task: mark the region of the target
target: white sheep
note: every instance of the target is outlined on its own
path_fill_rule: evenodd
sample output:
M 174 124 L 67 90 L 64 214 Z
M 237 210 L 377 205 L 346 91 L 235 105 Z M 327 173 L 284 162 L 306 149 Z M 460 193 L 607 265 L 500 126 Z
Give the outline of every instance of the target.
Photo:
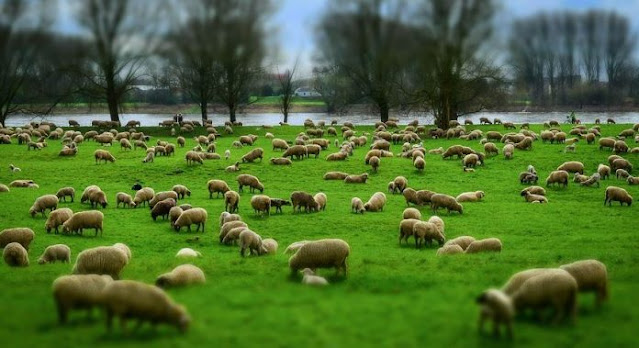
M 29 266 L 29 260 L 27 251 L 20 243 L 16 242 L 11 242 L 4 247 L 3 254 L 3 258 L 6 264 L 12 267 L 24 267 Z
M 188 258 L 195 258 L 200 257 L 203 255 L 201 253 L 193 249 L 189 248 L 182 248 L 176 253 L 175 257 Z
M 513 336 L 512 327 L 515 311 L 511 298 L 501 291 L 496 289 L 489 289 L 482 293 L 476 300 L 479 305 L 480 303 L 479 331 L 483 333 L 484 327 L 484 323 L 486 319 L 491 319 L 493 322 L 493 332 L 495 336 L 498 336 L 500 331 L 500 325 L 506 325 L 507 335 L 510 339 Z
M 123 268 L 127 265 L 129 260 L 127 254 L 119 248 L 111 246 L 102 246 L 84 250 L 78 254 L 72 273 L 75 274 L 105 274 L 109 275 L 114 279 L 119 279 L 119 275 Z
M 289 266 L 293 274 L 302 269 L 307 268 L 313 269 L 320 268 L 329 268 L 334 267 L 338 274 L 341 270 L 346 277 L 347 271 L 347 259 L 350 253 L 350 248 L 347 242 L 340 239 L 323 239 L 309 242 L 301 246 L 295 254 L 289 258 Z
M 520 288 L 511 296 L 515 309 L 519 312 L 531 307 L 539 312 L 549 305 L 555 309 L 554 323 L 558 323 L 566 314 L 570 315 L 574 321 L 576 317 L 577 297 L 578 284 L 574 277 L 567 272 L 561 269 L 551 269 L 524 281 Z
M 164 288 L 185 286 L 195 284 L 202 284 L 206 282 L 206 279 L 203 271 L 196 266 L 189 264 L 186 264 L 175 267 L 171 272 L 158 276 L 155 283 L 159 287 Z
M 64 224 L 68 220 L 73 216 L 73 211 L 68 208 L 61 208 L 55 210 L 51 212 L 45 223 L 45 229 L 47 233 L 50 233 L 53 228 L 56 234 L 58 234 L 59 230 L 58 228 Z
M 64 244 L 55 244 L 49 246 L 45 249 L 43 253 L 38 260 L 38 264 L 53 263 L 60 261 L 64 263 L 70 263 L 71 252 L 70 248 Z
M 327 280 L 324 277 L 318 276 L 310 268 L 306 268 L 299 272 L 303 274 L 302 283 L 303 284 L 313 286 L 325 286 L 329 284 Z
M 208 215 L 205 209 L 201 208 L 193 208 L 183 212 L 174 223 L 174 227 L 176 231 L 180 231 L 182 227 L 186 226 L 189 232 L 191 231 L 191 225 L 195 224 L 197 227 L 196 232 L 200 230 L 200 226 L 203 233 L 205 229 L 205 225 Z
M 68 318 L 68 312 L 73 309 L 89 309 L 102 305 L 102 301 L 101 293 L 105 286 L 114 280 L 108 275 L 85 274 L 87 275 L 66 275 L 58 277 L 53 283 L 53 296 L 56 303 L 57 310 L 60 323 L 65 323 Z
M 599 307 L 603 301 L 607 300 L 608 294 L 608 279 L 606 266 L 601 262 L 597 260 L 583 260 L 560 266 L 559 268 L 564 270 L 571 274 L 577 282 L 579 292 L 591 291 L 596 293 L 596 306 Z

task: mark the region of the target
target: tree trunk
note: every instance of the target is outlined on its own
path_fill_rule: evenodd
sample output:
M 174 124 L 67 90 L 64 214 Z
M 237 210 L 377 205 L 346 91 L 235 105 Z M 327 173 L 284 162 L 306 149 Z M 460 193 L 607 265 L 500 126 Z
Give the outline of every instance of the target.
M 203 124 L 208 120 L 208 116 L 207 111 L 208 104 L 206 101 L 202 101 L 200 104 L 201 108 L 201 116 L 203 123 Z
M 112 81 L 107 81 L 107 102 L 109 110 L 110 116 L 110 120 L 116 122 L 120 122 L 119 116 L 118 105 L 118 99 L 115 92 L 115 88 Z
M 380 112 L 381 122 L 385 122 L 388 121 L 389 117 L 389 108 L 387 105 L 383 105 L 381 106 L 380 107 Z
M 288 123 L 288 110 L 285 110 L 283 113 L 284 117 L 284 121 L 282 122 L 287 123 Z
M 234 105 L 229 105 L 229 111 L 230 121 L 231 123 L 235 123 L 236 121 L 236 106 Z

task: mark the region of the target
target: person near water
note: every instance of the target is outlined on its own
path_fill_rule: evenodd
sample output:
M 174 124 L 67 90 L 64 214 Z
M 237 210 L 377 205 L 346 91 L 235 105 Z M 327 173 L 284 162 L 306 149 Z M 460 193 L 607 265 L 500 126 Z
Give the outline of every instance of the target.
M 570 117 L 571 124 L 575 124 L 576 122 L 576 118 L 575 113 L 576 112 L 572 111 Z

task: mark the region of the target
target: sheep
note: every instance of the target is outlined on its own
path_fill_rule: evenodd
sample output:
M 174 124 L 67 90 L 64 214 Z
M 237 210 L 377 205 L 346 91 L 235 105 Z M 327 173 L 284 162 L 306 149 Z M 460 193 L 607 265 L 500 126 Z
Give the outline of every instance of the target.
M 264 185 L 260 182 L 258 178 L 252 175 L 246 174 L 242 174 L 237 177 L 237 179 L 239 186 L 239 192 L 243 192 L 243 186 L 249 186 L 250 190 L 250 192 L 254 192 L 256 189 L 260 191 L 260 193 L 263 193 L 264 189 Z
M 430 199 L 431 203 L 431 209 L 435 212 L 442 207 L 446 208 L 449 214 L 452 211 L 456 211 L 463 215 L 463 206 L 455 200 L 455 198 L 451 196 L 443 194 L 433 194 Z
M 617 180 L 618 179 L 625 179 L 629 177 L 631 175 L 624 169 L 617 169 L 615 172 Z
M 262 255 L 268 253 L 268 251 L 262 244 L 262 240 L 261 236 L 250 230 L 244 229 L 239 235 L 240 256 L 244 257 L 245 252 L 248 248 L 250 254 L 258 255 Z
M 386 196 L 384 193 L 380 192 L 375 192 L 371 197 L 364 205 L 364 209 L 367 211 L 372 212 L 383 211 L 386 201 Z
M 225 210 L 230 213 L 235 213 L 233 212 L 239 211 L 239 206 L 240 196 L 237 192 L 230 190 L 224 193 Z
M 329 284 L 327 280 L 321 276 L 317 276 L 313 270 L 309 268 L 306 268 L 299 272 L 303 274 L 302 283 L 303 284 L 313 286 L 325 286 Z
M 132 196 L 124 192 L 118 192 L 116 195 L 116 208 L 119 207 L 119 204 L 122 203 L 124 208 L 126 206 L 132 207 L 136 207 L 136 203 L 134 202 Z
M 633 199 L 625 189 L 619 187 L 613 186 L 608 186 L 606 189 L 605 194 L 604 207 L 607 202 L 610 207 L 613 201 L 618 201 L 622 207 L 625 202 L 629 206 L 631 206 Z
M 628 146 L 625 141 L 621 140 L 617 140 L 614 144 L 613 152 L 617 154 L 621 153 L 625 153 L 629 150 Z
M 480 305 L 480 314 L 478 327 L 480 332 L 484 332 L 484 322 L 488 319 L 492 320 L 493 324 L 493 333 L 495 336 L 499 336 L 501 324 L 502 325 L 506 326 L 507 338 L 513 338 L 513 331 L 512 326 L 515 313 L 515 309 L 511 298 L 501 291 L 496 289 L 488 289 L 481 294 L 475 301 Z
M 271 164 L 276 165 L 292 165 L 292 161 L 290 159 L 286 158 L 271 158 L 270 161 Z
M 248 228 L 248 226 L 245 222 L 236 220 L 234 221 L 230 221 L 223 224 L 220 229 L 219 238 L 220 243 L 223 243 L 224 239 L 228 234 L 231 230 L 242 227 L 243 228 Z
M 123 268 L 127 265 L 129 260 L 127 254 L 121 249 L 114 246 L 102 246 L 93 248 L 86 249 L 79 253 L 72 271 L 73 274 L 104 274 L 109 275 L 115 280 L 119 279 L 119 275 Z
M 191 258 L 202 257 L 201 253 L 190 248 L 182 248 L 176 253 L 175 257 L 180 258 Z
M 468 248 L 470 244 L 475 241 L 475 238 L 471 236 L 461 236 L 447 241 L 444 246 L 452 245 L 456 245 L 458 246 L 464 251 Z
M 171 190 L 177 193 L 179 199 L 184 199 L 186 195 L 187 196 L 189 197 L 191 196 L 191 192 L 186 186 L 177 184 L 179 185 L 174 185 Z
M 348 175 L 347 173 L 339 172 L 328 172 L 324 174 L 323 179 L 326 180 L 344 180 Z
M 290 206 L 291 204 L 291 202 L 283 199 L 277 198 L 270 198 L 271 208 L 275 207 L 275 211 L 276 213 L 278 212 L 282 213 L 282 206 Z
M 127 257 L 127 260 L 130 261 L 132 257 L 132 254 L 130 249 L 126 244 L 122 243 L 116 243 L 112 246 L 124 252 Z
M 152 188 L 148 187 L 143 187 L 143 188 L 137 191 L 134 198 L 133 202 L 134 204 L 134 208 L 141 205 L 147 205 L 147 203 L 151 200 L 152 200 L 155 195 L 155 191 Z
M 503 154 L 505 159 L 511 159 L 513 158 L 514 150 L 514 145 L 512 144 L 507 144 L 503 147 L 502 152 Z
M 291 193 L 290 199 L 293 207 L 293 212 L 297 212 L 295 211 L 301 212 L 302 207 L 304 207 L 305 212 L 313 211 L 313 210 L 317 209 L 317 203 L 312 195 L 302 191 L 295 191 Z
M 198 152 L 194 151 L 188 151 L 185 156 L 186 162 L 187 160 L 187 165 L 191 165 L 197 162 L 198 163 L 203 165 L 203 160 L 200 156 Z
M 611 165 L 611 170 L 623 169 L 627 171 L 628 173 L 632 173 L 632 171 L 633 167 L 631 163 L 625 159 L 621 158 L 614 160 Z
M 56 235 L 60 231 L 58 230 L 59 226 L 62 226 L 64 222 L 71 218 L 73 214 L 72 210 L 68 208 L 60 208 L 52 211 L 45 223 L 45 229 L 47 233 L 50 233 L 53 228 Z
M 89 192 L 89 197 L 88 197 L 92 208 L 99 207 L 97 206 L 102 206 L 102 208 L 106 208 L 108 204 L 106 196 L 106 194 L 102 191 L 98 189 L 99 190 L 93 190 Z
M 356 213 L 356 214 L 359 213 L 364 214 L 364 212 L 365 210 L 363 201 L 359 198 L 357 197 L 353 197 L 351 201 L 351 212 Z
M 419 171 L 423 171 L 425 167 L 425 160 L 421 157 L 417 157 L 413 162 L 413 166 Z
M 559 166 L 556 170 L 559 171 L 563 171 L 561 170 L 571 173 L 578 173 L 583 174 L 584 172 L 584 167 L 583 163 L 576 161 L 568 161 L 570 162 L 566 162 Z
M 123 331 L 126 326 L 126 318 L 132 318 L 137 319 L 140 324 L 143 320 L 150 321 L 153 325 L 159 323 L 166 323 L 175 326 L 183 333 L 187 330 L 191 320 L 189 315 L 184 307 L 175 303 L 163 290 L 158 287 L 131 280 L 113 281 L 106 285 L 101 293 L 107 318 L 106 324 L 109 331 L 111 330 L 113 318 L 115 316 L 119 317 Z
M 96 161 L 96 165 L 97 164 L 101 161 L 114 163 L 116 160 L 114 156 L 107 151 L 99 149 L 94 152 L 94 157 Z
M 399 193 L 404 193 L 402 192 L 406 189 L 408 182 L 408 181 L 405 177 L 401 176 L 398 176 L 392 181 L 393 185 L 393 191 L 392 193 L 398 192 Z
M 634 177 L 629 175 L 626 180 L 629 185 L 639 185 L 639 177 Z
M 55 195 L 45 195 L 36 199 L 35 201 L 29 210 L 29 214 L 33 217 L 38 213 L 40 213 L 44 216 L 46 216 L 46 210 L 48 209 L 52 211 L 56 209 L 59 201 L 58 197 Z
M 70 263 L 70 257 L 71 253 L 70 249 L 67 245 L 63 244 L 54 244 L 56 245 L 51 245 L 46 248 L 43 253 L 38 260 L 38 264 L 53 263 L 59 260 L 64 263 Z
M 577 282 L 579 292 L 592 291 L 596 293 L 596 300 L 595 298 L 596 307 L 600 307 L 603 301 L 607 300 L 608 294 L 608 279 L 606 266 L 601 261 L 590 259 L 592 260 L 583 260 L 560 266 L 559 268 L 564 270 L 571 274 Z
M 82 234 L 84 228 L 95 228 L 95 235 L 97 236 L 99 230 L 101 236 L 102 235 L 104 214 L 102 212 L 95 210 L 91 211 L 86 211 L 74 213 L 72 217 L 63 223 L 63 232 L 66 233 L 70 233 L 70 232 Z
M 270 215 L 271 202 L 270 197 L 269 197 L 265 195 L 254 195 L 251 199 L 250 203 L 252 207 L 257 214 L 264 212 L 268 215 Z
M 399 227 L 399 242 L 400 246 L 403 240 L 408 243 L 408 237 L 412 236 L 414 233 L 414 228 L 415 224 L 419 223 L 421 221 L 418 219 L 407 218 L 409 219 L 404 219 L 400 222 Z
M 236 172 L 240 170 L 239 165 L 240 162 L 238 160 L 235 164 L 227 167 L 225 169 L 226 172 Z
M 271 238 L 267 238 L 262 240 L 262 247 L 263 251 L 267 254 L 276 254 L 278 248 L 278 244 L 276 240 Z
M 240 233 L 246 230 L 249 230 L 248 227 L 242 226 L 234 228 L 233 228 L 229 230 L 221 241 L 222 244 L 227 245 L 236 244 L 239 237 Z
M 450 255 L 459 254 L 464 252 L 464 250 L 458 245 L 454 244 L 450 245 L 446 244 L 445 245 L 439 248 L 436 253 L 437 256 Z
M 293 158 L 297 157 L 297 159 L 302 159 L 307 156 L 307 148 L 303 145 L 295 145 L 286 149 L 284 153 L 283 152 L 282 157 L 289 157 Z
M 608 166 L 603 164 L 599 164 L 597 171 L 602 179 L 606 179 L 610 176 L 611 168 Z
M 598 188 L 600 185 L 600 174 L 598 173 L 594 173 L 593 175 L 589 177 L 584 181 L 579 184 L 582 186 L 591 186 L 595 184 L 596 184 Z
M 415 219 L 420 220 L 422 216 L 420 211 L 414 208 L 405 208 L 403 212 L 403 219 Z
M 225 150 L 224 154 L 225 160 L 228 160 L 230 158 L 231 154 L 230 150 L 228 149 L 226 150 Z
M 576 280 L 567 271 L 560 269 L 550 269 L 528 279 L 512 294 L 511 298 L 515 308 L 518 312 L 530 307 L 538 311 L 548 306 L 552 306 L 555 309 L 554 322 L 557 323 L 568 313 L 574 321 L 576 314 L 576 299 L 578 286 Z
M 439 245 L 442 247 L 445 241 L 445 237 L 436 225 L 430 222 L 419 221 L 413 225 L 413 234 L 415 241 L 416 248 L 420 248 L 425 242 L 428 246 L 431 244 L 433 239 L 438 241 Z
M 180 287 L 196 284 L 204 284 L 206 280 L 204 273 L 200 268 L 191 264 L 184 264 L 176 267 L 170 272 L 161 275 L 156 278 L 155 285 L 161 288 Z
M 5 192 L 10 192 L 10 191 L 9 187 L 3 184 L 0 184 L 0 193 Z
M 565 188 L 568 184 L 569 177 L 569 173 L 567 171 L 563 170 L 557 170 L 550 173 L 546 180 L 546 185 L 547 187 L 551 185 L 552 184 L 562 185 L 563 184 Z
M 15 187 L 24 188 L 37 187 L 37 184 L 32 180 L 13 180 L 9 185 L 9 187 Z
M 366 182 L 368 178 L 368 174 L 366 173 L 362 173 L 364 174 L 356 175 L 349 175 L 344 178 L 344 183 L 366 183 Z
M 210 180 L 207 182 L 207 186 L 209 193 L 209 197 L 211 200 L 213 192 L 214 193 L 216 193 L 216 197 L 219 197 L 220 192 L 224 195 L 227 192 L 231 190 L 227 183 L 225 182 L 226 181 L 213 179 L 214 180 Z
M 20 244 L 27 250 L 29 250 L 29 246 L 36 234 L 29 228 L 8 228 L 10 229 L 5 229 L 0 232 L 0 248 L 3 248 L 9 244 L 9 243 L 16 242 Z
M 599 149 L 601 150 L 605 148 L 610 148 L 608 149 L 614 150 L 615 143 L 615 139 L 611 138 L 600 138 L 598 144 L 599 142 Z
M 201 208 L 193 208 L 183 212 L 178 218 L 173 225 L 175 230 L 179 233 L 182 227 L 186 226 L 189 232 L 191 232 L 191 225 L 195 224 L 197 227 L 196 232 L 200 230 L 200 226 L 203 233 L 205 229 L 205 225 L 208 215 L 205 209 Z
M 325 211 L 326 207 L 327 199 L 327 197 L 325 193 L 320 192 L 316 194 L 313 197 L 316 203 L 316 210 L 319 211 Z
M 260 162 L 263 158 L 263 154 L 264 152 L 262 148 L 256 148 L 241 157 L 242 163 L 248 162 L 249 163 L 254 162 L 258 157 L 260 160 Z
M 511 276 L 501 289 L 506 295 L 511 296 L 518 290 L 525 281 L 533 277 L 547 272 L 553 269 L 551 268 L 535 268 L 518 272 Z
M 321 240 L 311 241 L 301 246 L 295 254 L 289 258 L 289 267 L 294 275 L 298 270 L 306 268 L 314 269 L 319 268 L 328 268 L 335 267 L 337 275 L 342 271 L 345 277 L 347 274 L 347 259 L 350 253 L 350 248 L 347 242 L 340 239 L 323 239 Z
M 86 309 L 91 310 L 93 307 L 102 306 L 102 298 L 101 293 L 105 286 L 114 280 L 107 275 L 83 274 L 81 275 L 67 275 L 61 276 L 55 279 L 52 286 L 54 300 L 56 305 L 59 321 L 62 325 L 67 322 L 69 311 L 73 309 Z
M 489 251 L 500 252 L 502 249 L 502 244 L 500 240 L 496 238 L 488 238 L 481 240 L 475 240 L 466 248 L 465 253 L 475 253 Z
M 481 200 L 485 195 L 483 191 L 476 191 L 474 192 L 468 192 L 462 193 L 455 198 L 457 202 L 476 202 Z
M 377 170 L 380 164 L 380 160 L 377 156 L 373 156 L 369 159 L 369 163 L 372 168 L 373 173 L 374 172 L 377 172 Z
M 172 198 L 168 198 L 161 201 L 154 205 L 151 211 L 151 216 L 154 222 L 158 218 L 156 217 L 160 216 L 164 219 L 168 218 L 171 208 L 176 207 L 176 201 Z
M 12 242 L 4 246 L 3 254 L 3 258 L 6 264 L 11 267 L 24 267 L 29 266 L 29 260 L 27 251 L 20 243 L 16 242 Z
M 57 191 L 56 195 L 58 199 L 62 199 L 65 203 L 66 202 L 66 198 L 67 196 L 71 197 L 71 201 L 73 204 L 75 195 L 75 189 L 72 187 L 63 187 Z
M 158 203 L 168 198 L 173 198 L 176 202 L 178 199 L 178 194 L 174 191 L 170 190 L 172 191 L 163 191 L 156 193 L 153 197 L 148 203 L 149 203 L 149 207 L 152 208 Z
M 548 203 L 548 201 L 546 197 L 542 195 L 535 194 L 530 191 L 526 190 L 522 190 L 521 192 L 521 196 L 525 197 L 525 201 L 532 203 Z
M 495 144 L 491 142 L 488 142 L 484 144 L 484 152 L 488 155 L 495 155 L 499 154 L 499 151 Z
M 536 184 L 538 181 L 538 176 L 535 174 L 525 171 L 527 172 L 521 172 L 519 175 L 519 180 L 521 184 Z

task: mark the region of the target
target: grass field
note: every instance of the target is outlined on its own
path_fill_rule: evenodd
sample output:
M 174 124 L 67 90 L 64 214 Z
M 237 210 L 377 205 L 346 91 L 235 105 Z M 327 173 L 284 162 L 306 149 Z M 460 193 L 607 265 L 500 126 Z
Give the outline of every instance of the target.
M 369 171 L 363 160 L 367 148 L 356 149 L 353 157 L 344 162 L 328 162 L 323 159 L 332 147 L 318 159 L 295 161 L 291 167 L 272 166 L 267 159 L 278 156 L 264 137 L 266 130 L 291 141 L 302 127 L 264 128 L 242 127 L 231 137 L 218 138 L 218 153 L 223 153 L 239 133 L 260 135 L 255 147 L 265 148 L 265 162 L 242 165 L 242 172 L 257 175 L 265 186 L 264 194 L 287 199 L 292 191 L 325 192 L 329 198 L 326 212 L 293 214 L 289 206 L 280 214 L 258 218 L 249 206 L 251 193 L 243 192 L 239 212 L 251 228 L 265 238 L 272 237 L 278 240 L 281 252 L 272 256 L 240 258 L 238 247 L 221 246 L 217 239 L 219 214 L 223 211 L 223 198 L 209 199 L 205 183 L 212 178 L 222 179 L 237 190 L 236 174 L 223 172 L 226 167 L 251 149 L 231 149 L 232 160 L 205 161 L 204 165 L 187 166 L 183 154 L 195 144 L 191 137 L 175 157 L 157 157 L 154 163 L 143 164 L 144 151 L 121 151 L 118 145 L 110 149 L 117 159 L 116 163 L 96 165 L 91 154 L 99 147 L 93 141 L 82 144 L 76 158 L 59 158 L 60 143 L 52 140 L 43 151 L 27 151 L 26 146 L 0 145 L 0 184 L 23 178 L 37 181 L 39 189 L 15 189 L 0 195 L 0 229 L 25 226 L 37 232 L 30 250 L 31 267 L 16 270 L 0 264 L 0 292 L 2 300 L 0 335 L 3 346 L 16 347 L 60 345 L 75 347 L 95 346 L 182 347 L 218 346 L 393 347 L 405 346 L 464 347 L 512 344 L 477 332 L 476 296 L 488 287 L 499 287 L 515 272 L 532 267 L 554 267 L 580 259 L 596 258 L 608 265 L 611 299 L 596 311 L 593 294 L 580 295 L 578 322 L 554 327 L 523 318 L 515 323 L 515 343 L 519 346 L 634 347 L 639 311 L 635 306 L 639 291 L 637 226 L 639 211 L 636 205 L 603 207 L 604 191 L 608 185 L 622 186 L 638 199 L 639 188 L 614 179 L 605 180 L 600 188 L 583 188 L 571 182 L 567 188 L 548 188 L 548 205 L 528 204 L 519 195 L 518 175 L 529 163 L 536 166 L 542 180 L 565 160 L 580 160 L 591 174 L 599 163 L 606 163 L 610 152 L 580 142 L 574 155 L 562 153 L 563 146 L 536 142 L 532 151 L 518 151 L 510 162 L 497 155 L 473 173 L 463 173 L 459 160 L 442 160 L 440 156 L 426 155 L 426 170 L 419 174 L 405 158 L 382 158 L 379 173 L 371 173 L 368 184 L 354 185 L 322 180 L 322 174 L 333 169 L 356 174 Z M 82 249 L 119 242 L 128 243 L 134 254 L 122 277 L 152 283 L 157 276 L 184 262 L 173 258 L 178 249 L 191 246 L 204 255 L 193 262 L 207 274 L 207 285 L 168 290 L 172 297 L 187 307 L 193 319 L 189 332 L 182 336 L 173 327 L 161 326 L 155 333 L 147 326 L 126 336 L 117 330 L 107 335 L 101 312 L 88 320 L 83 312 L 71 313 L 71 325 L 59 327 L 51 294 L 52 280 L 71 271 L 72 264 L 37 265 L 37 259 L 48 244 L 65 243 L 72 248 L 72 262 Z M 416 250 L 412 241 L 406 247 L 397 244 L 398 227 L 405 205 L 402 195 L 390 195 L 383 213 L 350 214 L 350 199 L 356 195 L 366 201 L 376 191 L 386 192 L 387 183 L 399 174 L 407 177 L 410 187 L 455 195 L 467 191 L 483 190 L 487 194 L 483 202 L 464 204 L 464 215 L 440 213 L 445 222 L 447 238 L 470 234 L 476 238 L 497 237 L 503 241 L 503 252 L 437 258 L 435 247 Z M 91 208 L 78 202 L 82 190 L 90 184 L 98 184 L 108 195 L 103 237 L 46 234 L 43 217 L 30 218 L 27 210 L 39 195 L 54 193 L 63 186 L 74 186 L 78 201 L 59 205 L 79 211 Z M 116 192 L 129 192 L 136 179 L 160 192 L 180 183 L 194 191 L 184 202 L 208 209 L 209 221 L 198 245 L 185 242 L 197 233 L 175 233 L 166 221 L 152 222 L 148 208 L 115 209 Z M 347 279 L 333 278 L 333 270 L 320 271 L 332 284 L 325 288 L 307 288 L 289 277 L 288 256 L 281 253 L 292 241 L 326 238 L 342 238 L 352 246 Z M 477 141 L 425 140 L 428 149 L 460 143 L 479 150 L 482 146 Z M 142 128 L 156 140 L 163 139 L 175 142 L 165 129 Z M 615 135 L 629 125 L 602 125 L 603 135 Z M 22 173 L 9 173 L 10 162 L 22 169 Z M 504 132 L 500 126 L 470 127 Z M 639 167 L 638 154 L 625 157 Z M 372 132 L 372 127 L 357 127 L 358 133 Z M 424 219 L 432 214 L 427 207 L 421 207 Z M 392 152 L 400 153 L 400 145 L 393 145 Z

